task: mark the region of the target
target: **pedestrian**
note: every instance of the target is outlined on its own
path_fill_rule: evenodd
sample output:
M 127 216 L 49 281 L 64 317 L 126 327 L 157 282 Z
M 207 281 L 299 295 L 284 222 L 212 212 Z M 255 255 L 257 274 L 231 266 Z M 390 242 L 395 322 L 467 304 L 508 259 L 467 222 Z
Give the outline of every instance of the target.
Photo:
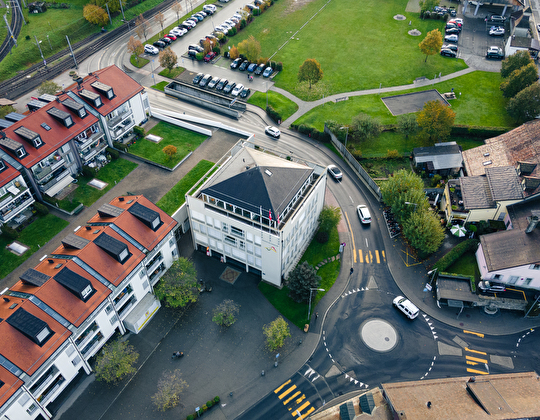
M 315 313 L 315 318 L 317 319 L 319 315 L 318 316 L 318 312 Z
M 352 275 L 354 271 L 354 269 L 352 266 L 350 270 L 350 275 Z

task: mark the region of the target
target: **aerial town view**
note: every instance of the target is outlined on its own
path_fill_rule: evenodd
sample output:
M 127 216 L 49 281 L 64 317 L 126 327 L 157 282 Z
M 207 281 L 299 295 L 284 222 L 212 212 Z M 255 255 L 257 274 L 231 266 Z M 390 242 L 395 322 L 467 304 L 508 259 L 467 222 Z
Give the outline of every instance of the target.
M 63 2 L 0 0 L 0 420 L 254 420 L 425 420 L 540 419 L 540 210 L 540 1 L 521 0 L 364 0 L 69 0 Z

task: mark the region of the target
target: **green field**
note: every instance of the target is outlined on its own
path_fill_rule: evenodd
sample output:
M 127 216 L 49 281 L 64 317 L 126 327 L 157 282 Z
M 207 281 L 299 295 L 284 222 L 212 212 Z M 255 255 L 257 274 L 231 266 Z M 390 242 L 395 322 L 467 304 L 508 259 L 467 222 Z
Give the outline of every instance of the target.
M 268 104 L 274 108 L 280 115 L 283 121 L 285 120 L 295 113 L 299 108 L 297 104 L 279 93 L 273 91 L 263 92 L 256 91 L 248 100 L 248 103 L 252 104 L 259 107 L 264 110 L 266 110 L 266 104 L 268 99 Z

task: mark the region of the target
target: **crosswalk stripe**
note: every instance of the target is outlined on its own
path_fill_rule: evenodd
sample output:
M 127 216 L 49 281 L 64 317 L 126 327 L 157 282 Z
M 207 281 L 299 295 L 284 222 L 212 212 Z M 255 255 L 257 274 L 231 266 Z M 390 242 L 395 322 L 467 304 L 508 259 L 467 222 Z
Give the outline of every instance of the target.
M 385 251 L 383 250 L 380 252 L 382 253 L 383 261 L 386 262 Z
M 309 403 L 311 402 L 307 401 L 303 404 L 302 403 L 302 407 L 301 405 L 297 410 L 301 412 L 303 410 L 308 406 L 311 404 Z
M 274 391 L 276 394 L 280 392 L 281 389 L 291 382 L 291 379 L 288 380 L 288 381 L 283 384 Z
M 471 365 L 478 365 L 478 363 L 470 361 L 466 361 L 466 364 Z
M 484 375 L 488 375 L 490 373 L 486 372 L 473 369 L 467 368 L 467 372 L 472 373 L 480 374 Z
M 465 330 L 463 330 L 464 333 L 469 334 L 475 335 L 481 338 L 484 338 L 484 334 L 471 331 Z
M 489 362 L 485 359 L 482 359 L 470 356 L 467 355 L 466 358 L 468 360 L 470 360 L 481 363 L 486 363 Z
M 280 395 L 278 395 L 278 397 L 280 400 L 282 399 L 291 392 L 298 387 L 295 385 L 293 385 L 285 391 Z
M 377 264 L 381 264 L 380 263 L 379 251 L 377 250 L 375 250 L 375 253 Z
M 297 392 L 293 394 L 290 398 L 285 401 L 283 401 L 283 404 L 286 405 L 293 399 L 301 393 L 301 391 L 297 391 Z
M 478 354 L 487 355 L 487 354 L 488 353 L 479 351 L 471 349 L 470 349 L 466 347 L 465 349 L 466 351 Z
M 359 255 L 360 263 L 363 263 L 363 256 L 362 251 L 363 250 L 359 249 Z
M 297 405 L 306 398 L 305 394 L 304 393 L 301 397 L 296 400 L 296 403 Z

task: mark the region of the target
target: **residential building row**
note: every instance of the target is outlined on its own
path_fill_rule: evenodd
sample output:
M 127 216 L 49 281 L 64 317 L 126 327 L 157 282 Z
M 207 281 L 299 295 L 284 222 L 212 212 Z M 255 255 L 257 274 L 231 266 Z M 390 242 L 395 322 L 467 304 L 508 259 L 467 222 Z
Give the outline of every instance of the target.
M 106 163 L 106 148 L 117 143 L 126 143 L 134 138 L 133 128 L 146 120 L 150 112 L 150 105 L 144 88 L 116 66 L 112 65 L 81 78 L 57 95 L 42 95 L 39 106 L 29 106 L 33 111 L 26 115 L 12 113 L 7 115 L 5 120 L 0 120 L 0 194 L 0 198 L 6 196 L 4 200 L 0 200 L 0 225 L 10 222 L 30 205 L 29 194 L 34 200 L 43 201 L 45 196 L 54 197 L 73 182 L 84 166 L 96 167 Z M 17 171 L 19 178 L 14 180 L 12 171 Z M 1 168 L 12 168 L 7 173 Z M 22 188 L 12 187 L 18 183 Z
M 0 417 L 8 419 L 51 419 L 57 407 L 56 403 L 70 383 L 92 372 L 88 360 L 97 353 L 114 334 L 139 333 L 159 309 L 160 303 L 153 293 L 153 287 L 178 256 L 175 234 L 177 222 L 143 196 L 123 196 L 101 206 L 96 214 L 83 226 L 68 234 L 51 254 L 44 257 L 39 264 L 23 273 L 15 285 L 1 293 L 0 312 Z

